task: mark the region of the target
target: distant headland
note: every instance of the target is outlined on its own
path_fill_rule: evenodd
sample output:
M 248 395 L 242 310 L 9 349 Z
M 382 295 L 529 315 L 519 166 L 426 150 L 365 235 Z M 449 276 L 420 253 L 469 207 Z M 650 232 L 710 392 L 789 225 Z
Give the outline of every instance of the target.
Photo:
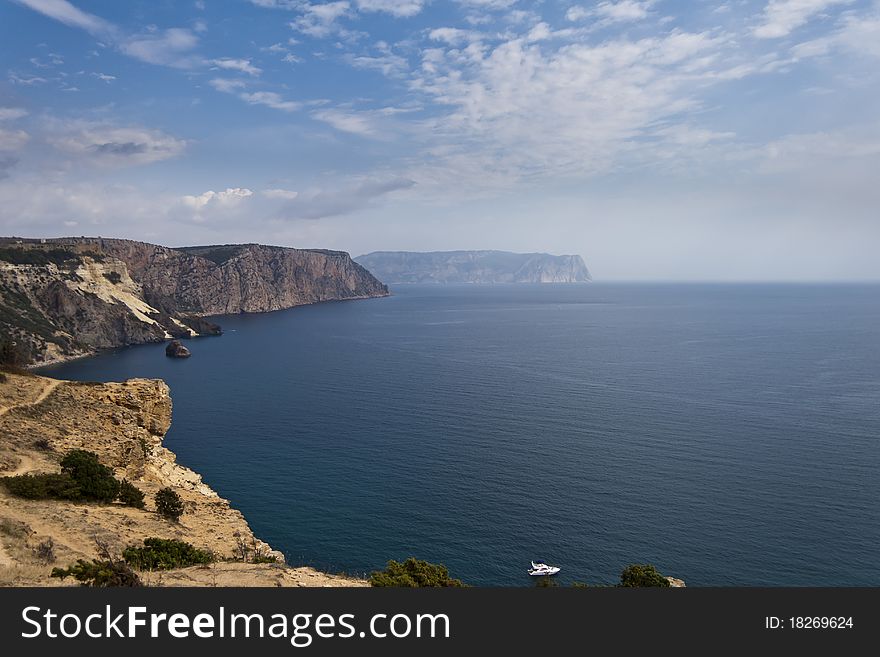
M 484 284 L 507 283 L 582 283 L 591 281 L 591 274 L 580 255 L 552 255 L 544 253 L 517 253 L 489 250 L 472 251 L 407 252 L 403 251 L 379 251 L 356 257 L 355 261 L 365 267 L 374 275 L 387 283 L 469 283 Z

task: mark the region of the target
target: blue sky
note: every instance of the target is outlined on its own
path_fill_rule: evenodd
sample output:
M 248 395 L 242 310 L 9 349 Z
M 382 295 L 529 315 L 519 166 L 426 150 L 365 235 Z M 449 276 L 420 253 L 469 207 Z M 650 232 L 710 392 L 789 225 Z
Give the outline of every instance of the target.
M 731 0 L 727 2 L 652 0 L 559 1 L 491 0 L 230 0 L 176 1 L 0 0 L 0 233 L 31 236 L 98 235 L 141 239 L 169 245 L 250 241 L 361 252 L 389 249 L 426 250 L 485 248 L 583 254 L 598 279 L 880 279 L 880 184 L 880 0 Z

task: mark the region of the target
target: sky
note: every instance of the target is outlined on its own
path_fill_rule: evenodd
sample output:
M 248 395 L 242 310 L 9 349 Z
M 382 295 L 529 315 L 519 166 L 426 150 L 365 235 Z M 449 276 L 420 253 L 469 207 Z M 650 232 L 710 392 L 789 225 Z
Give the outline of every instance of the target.
M 493 249 L 583 255 L 596 280 L 878 280 L 880 272 L 880 0 L 599 0 L 341 0 L 317 3 L 306 0 L 0 0 L 0 234 L 34 237 L 93 235 L 138 239 L 170 246 L 246 242 L 338 249 L 357 255 L 377 250 Z

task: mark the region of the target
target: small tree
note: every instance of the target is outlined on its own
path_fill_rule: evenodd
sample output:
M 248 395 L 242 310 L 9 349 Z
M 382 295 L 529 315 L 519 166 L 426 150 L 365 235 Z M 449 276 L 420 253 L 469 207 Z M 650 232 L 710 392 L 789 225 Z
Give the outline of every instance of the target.
M 57 577 L 63 580 L 70 575 L 80 582 L 82 586 L 93 587 L 138 587 L 142 585 L 138 576 L 125 561 L 109 561 L 93 560 L 89 562 L 81 559 L 66 569 L 54 568 L 51 573 L 51 577 Z
M 447 568 L 441 564 L 434 564 L 410 557 L 405 562 L 401 563 L 391 560 L 385 570 L 373 572 L 370 577 L 370 584 L 375 587 L 461 587 L 465 585 L 459 580 L 450 578 Z
M 107 542 L 96 538 L 96 544 L 100 559 L 94 559 L 90 562 L 80 559 L 66 569 L 54 568 L 49 576 L 64 579 L 69 576 L 74 577 L 82 586 L 95 587 L 138 587 L 143 586 L 138 576 L 126 562 L 114 558 L 111 553 Z
M 620 587 L 670 587 L 669 581 L 661 574 L 656 569 L 653 565 L 647 564 L 634 564 L 625 568 L 622 572 L 620 578 Z
M 162 516 L 173 521 L 178 522 L 184 511 L 184 505 L 179 495 L 170 488 L 166 487 L 158 491 L 155 496 L 156 511 Z
M 145 547 L 130 546 L 123 551 L 123 559 L 130 565 L 139 570 L 165 570 L 177 568 L 183 568 L 195 565 L 205 565 L 215 561 L 215 557 L 210 551 L 199 549 L 188 543 L 173 539 L 148 538 L 143 541 Z
M 145 496 L 143 492 L 128 481 L 128 480 L 124 479 L 119 483 L 119 490 L 118 499 L 122 504 L 140 509 L 144 509 L 145 505 L 144 500 Z
M 119 483 L 113 476 L 112 470 L 108 467 L 101 464 L 96 454 L 83 450 L 76 449 L 68 453 L 61 461 L 62 473 L 69 475 L 77 484 L 81 492 L 83 499 L 110 503 L 118 497 L 120 488 Z

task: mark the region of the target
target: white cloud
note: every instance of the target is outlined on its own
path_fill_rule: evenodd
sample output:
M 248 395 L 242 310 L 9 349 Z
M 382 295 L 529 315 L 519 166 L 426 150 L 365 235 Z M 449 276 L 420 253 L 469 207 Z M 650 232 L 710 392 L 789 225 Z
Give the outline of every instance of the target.
M 347 31 L 339 25 L 337 20 L 350 14 L 350 3 L 346 0 L 339 0 L 322 4 L 306 3 L 299 8 L 302 14 L 291 23 L 291 27 L 303 33 L 316 38 L 324 38 L 335 34 L 346 35 Z
M 62 23 L 85 30 L 93 34 L 112 34 L 116 32 L 115 25 L 95 15 L 82 11 L 66 0 L 13 0 Z
M 275 188 L 273 189 L 268 189 L 261 191 L 262 195 L 270 199 L 292 200 L 298 197 L 299 193 L 298 192 L 284 189 Z
M 846 15 L 838 26 L 831 34 L 795 45 L 792 49 L 792 54 L 797 58 L 804 58 L 828 55 L 833 51 L 841 51 L 880 58 L 880 4 L 876 4 L 877 9 L 873 13 L 866 15 Z
M 494 180 L 511 182 L 525 178 L 606 173 L 626 163 L 663 162 L 677 152 L 702 149 L 719 135 L 695 125 L 686 131 L 658 130 L 658 126 L 686 123 L 689 114 L 697 115 L 706 86 L 756 73 L 774 62 L 738 58 L 732 40 L 717 32 L 692 33 L 676 30 L 659 36 L 633 40 L 621 38 L 594 44 L 562 38 L 558 42 L 531 41 L 548 35 L 550 29 L 532 30 L 483 49 L 471 49 L 466 55 L 455 47 L 423 49 L 422 64 L 412 83 L 414 88 L 432 97 L 436 104 L 449 107 L 449 113 L 425 121 L 423 134 L 431 134 L 429 153 L 420 175 L 435 180 L 449 180 L 449 176 L 479 180 L 481 184 Z
M 245 188 L 228 188 L 224 191 L 217 192 L 210 190 L 196 196 L 188 195 L 182 197 L 183 204 L 199 213 L 203 210 L 212 205 L 228 206 L 238 204 L 243 200 L 253 196 L 252 190 Z
M 225 93 L 234 93 L 238 90 L 244 88 L 247 84 L 242 80 L 228 79 L 222 78 L 216 78 L 209 81 L 208 84 L 218 91 Z
M 299 110 L 303 104 L 298 102 L 285 100 L 281 95 L 275 92 L 265 91 L 248 92 L 243 90 L 248 86 L 246 82 L 242 80 L 216 78 L 209 81 L 209 85 L 218 91 L 236 95 L 242 100 L 252 105 L 263 105 L 280 111 L 291 112 Z
M 127 55 L 151 64 L 169 66 L 179 68 L 190 68 L 202 64 L 202 60 L 190 54 L 198 44 L 198 38 L 191 30 L 183 28 L 170 28 L 163 32 L 149 33 L 129 37 L 119 45 L 121 49 Z
M 116 76 L 111 75 L 98 72 L 93 72 L 92 75 L 97 78 L 105 82 L 110 83 L 116 80 Z
M 18 119 L 28 115 L 27 111 L 21 108 L 5 107 L 0 107 L 0 121 L 10 121 Z
M 784 37 L 803 25 L 816 16 L 835 5 L 849 4 L 855 0 L 770 0 L 764 9 L 762 17 L 762 23 L 754 29 L 754 36 L 761 38 L 777 38 Z
M 360 11 L 373 12 L 382 12 L 390 14 L 396 17 L 409 17 L 414 16 L 421 12 L 428 0 L 355 0 L 357 7 Z
M 567 11 L 565 16 L 568 21 L 576 22 L 591 18 L 600 19 L 600 25 L 609 25 L 613 23 L 638 21 L 647 18 L 653 5 L 656 4 L 656 0 L 608 0 L 598 3 L 593 9 L 578 5 L 570 7 Z
M 261 69 L 253 65 L 249 59 L 220 58 L 211 60 L 211 64 L 221 69 L 238 71 L 253 76 L 258 76 L 262 73 Z
M 176 157 L 185 150 L 186 142 L 156 130 L 137 127 L 122 127 L 78 121 L 50 123 L 47 141 L 57 149 L 72 156 L 104 166 L 118 166 L 147 164 Z
M 452 45 L 457 45 L 470 42 L 479 41 L 482 37 L 481 33 L 474 31 L 451 27 L 441 27 L 430 30 L 428 34 L 428 38 L 433 41 L 443 42 Z
M 482 9 L 499 10 L 508 8 L 517 3 L 518 0 L 456 0 L 457 3 L 465 7 Z
M 322 121 L 341 131 L 362 136 L 372 136 L 376 134 L 376 128 L 373 124 L 370 115 L 365 113 L 349 112 L 333 109 L 327 109 L 314 112 L 311 115 L 316 119 Z
M 13 0 L 48 17 L 70 26 L 82 29 L 113 44 L 122 52 L 136 59 L 152 64 L 183 68 L 189 68 L 203 64 L 201 59 L 189 53 L 198 45 L 198 37 L 188 28 L 170 28 L 164 31 L 150 30 L 138 35 L 125 34 L 118 26 L 98 16 L 82 11 L 66 0 Z
M 255 105 L 264 105 L 273 109 L 288 112 L 294 112 L 301 108 L 301 103 L 293 101 L 284 100 L 278 93 L 265 91 L 258 91 L 260 92 L 246 93 L 246 92 L 239 94 L 240 98 L 250 104 Z
M 17 151 L 23 148 L 31 137 L 23 130 L 7 130 L 0 127 L 0 152 L 5 151 Z

